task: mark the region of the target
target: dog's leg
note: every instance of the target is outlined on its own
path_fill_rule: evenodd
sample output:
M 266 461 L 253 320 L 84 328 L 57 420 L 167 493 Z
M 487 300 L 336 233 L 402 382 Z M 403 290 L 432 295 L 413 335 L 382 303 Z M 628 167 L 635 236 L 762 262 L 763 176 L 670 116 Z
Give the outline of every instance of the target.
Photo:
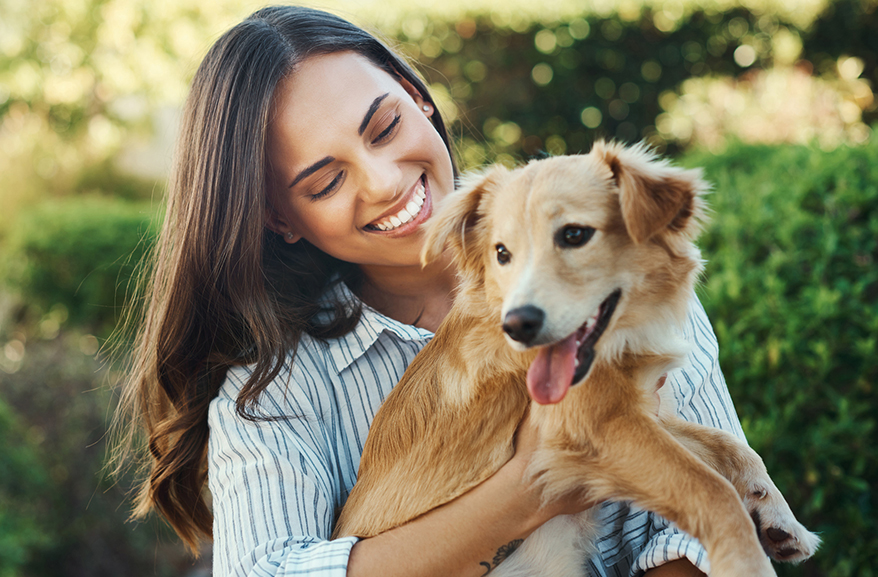
M 604 432 L 588 450 L 593 456 L 584 467 L 580 451 L 563 438 L 545 443 L 545 453 L 534 459 L 538 482 L 542 485 L 546 494 L 563 494 L 585 484 L 591 498 L 602 499 L 630 500 L 673 521 L 682 529 L 700 540 L 707 550 L 713 577 L 767 577 L 775 574 L 762 550 L 752 523 L 733 486 L 725 479 L 698 459 L 647 416 L 641 419 L 626 418 L 624 422 L 604 424 Z
M 534 457 L 531 468 L 547 499 L 585 487 L 590 498 L 630 500 L 669 519 L 702 542 L 707 550 L 713 577 L 767 577 L 775 574 L 768 559 L 763 552 L 749 515 L 732 484 L 690 452 L 656 421 L 638 400 L 643 398 L 632 378 L 621 371 L 595 367 L 587 381 L 573 389 L 561 404 L 532 407 L 532 413 L 543 433 L 543 444 Z
M 662 425 L 688 449 L 730 481 L 737 491 L 756 525 L 758 536 L 763 548 L 769 556 L 778 561 L 799 562 L 813 556 L 821 540 L 798 522 L 784 498 L 771 479 L 759 455 L 734 435 L 721 430 L 684 421 L 678 418 L 662 418 Z

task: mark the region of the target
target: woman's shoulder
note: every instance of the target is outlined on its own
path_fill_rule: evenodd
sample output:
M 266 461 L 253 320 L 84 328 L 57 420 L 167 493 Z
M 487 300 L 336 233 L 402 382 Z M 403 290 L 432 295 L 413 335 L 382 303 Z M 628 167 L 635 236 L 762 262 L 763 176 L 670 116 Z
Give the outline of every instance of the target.
M 341 412 L 355 414 L 368 420 L 402 375 L 409 363 L 432 336 L 431 332 L 390 319 L 364 304 L 358 322 L 350 332 L 334 338 L 319 339 L 304 333 L 294 351 L 289 351 L 276 376 L 265 386 L 254 409 L 263 414 L 274 416 L 304 415 L 323 420 Z M 253 365 L 230 368 L 218 398 L 234 402 L 253 377 L 255 369 Z M 335 287 L 336 299 L 356 299 L 346 287 Z
M 254 410 L 266 416 L 286 416 L 313 413 L 312 409 L 332 386 L 331 377 L 333 371 L 330 351 L 331 343 L 314 339 L 307 335 L 303 335 L 295 351 L 288 351 L 277 373 L 264 387 L 257 399 Z M 255 364 L 229 367 L 225 380 L 216 399 L 234 402 L 253 379 L 257 369 Z

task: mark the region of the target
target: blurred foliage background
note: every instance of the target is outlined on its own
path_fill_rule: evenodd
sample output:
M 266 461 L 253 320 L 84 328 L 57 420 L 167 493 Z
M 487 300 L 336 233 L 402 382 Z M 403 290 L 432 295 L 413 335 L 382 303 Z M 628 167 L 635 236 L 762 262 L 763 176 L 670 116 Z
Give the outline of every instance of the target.
M 824 545 L 813 560 L 797 567 L 778 566 L 779 575 L 871 576 L 878 573 L 878 447 L 876 398 L 878 319 L 878 146 L 871 132 L 878 113 L 872 90 L 878 80 L 878 0 L 584 0 L 532 1 L 447 0 L 414 4 L 397 0 L 333 1 L 321 5 L 381 34 L 418 64 L 450 122 L 463 169 L 495 161 L 514 164 L 538 155 L 586 152 L 597 137 L 647 141 L 685 166 L 702 166 L 714 186 L 712 222 L 701 241 L 709 267 L 700 293 L 720 339 L 722 364 L 748 436 L 803 522 L 823 535 Z M 209 557 L 196 564 L 161 523 L 127 524 L 126 479 L 115 484 L 101 472 L 114 384 L 120 377 L 104 352 L 140 258 L 154 241 L 179 108 L 197 64 L 213 40 L 260 5 L 244 0 L 0 0 L 0 417 L 0 576 L 99 575 L 208 575 Z

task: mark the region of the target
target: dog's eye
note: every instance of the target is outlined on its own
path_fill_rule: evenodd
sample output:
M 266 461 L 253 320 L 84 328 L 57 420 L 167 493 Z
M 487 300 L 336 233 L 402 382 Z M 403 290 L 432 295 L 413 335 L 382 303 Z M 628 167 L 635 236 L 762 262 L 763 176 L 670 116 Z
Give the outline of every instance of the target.
M 585 227 L 570 225 L 560 229 L 557 235 L 556 242 L 560 247 L 578 247 L 584 245 L 592 237 L 595 232 L 595 228 L 584 226 Z
M 495 246 L 497 254 L 497 260 L 500 265 L 508 264 L 511 260 L 512 256 L 506 247 L 502 244 L 498 244 Z

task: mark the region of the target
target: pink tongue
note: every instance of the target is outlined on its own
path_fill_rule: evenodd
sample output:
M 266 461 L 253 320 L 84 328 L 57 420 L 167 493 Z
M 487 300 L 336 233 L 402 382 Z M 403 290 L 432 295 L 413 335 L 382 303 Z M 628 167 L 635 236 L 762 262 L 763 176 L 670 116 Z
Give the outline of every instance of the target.
M 566 339 L 554 345 L 540 349 L 537 357 L 529 368 L 527 376 L 527 384 L 529 393 L 532 399 L 540 404 L 551 404 L 559 402 L 563 399 L 570 387 L 575 369 L 575 361 L 577 349 L 575 333 Z

